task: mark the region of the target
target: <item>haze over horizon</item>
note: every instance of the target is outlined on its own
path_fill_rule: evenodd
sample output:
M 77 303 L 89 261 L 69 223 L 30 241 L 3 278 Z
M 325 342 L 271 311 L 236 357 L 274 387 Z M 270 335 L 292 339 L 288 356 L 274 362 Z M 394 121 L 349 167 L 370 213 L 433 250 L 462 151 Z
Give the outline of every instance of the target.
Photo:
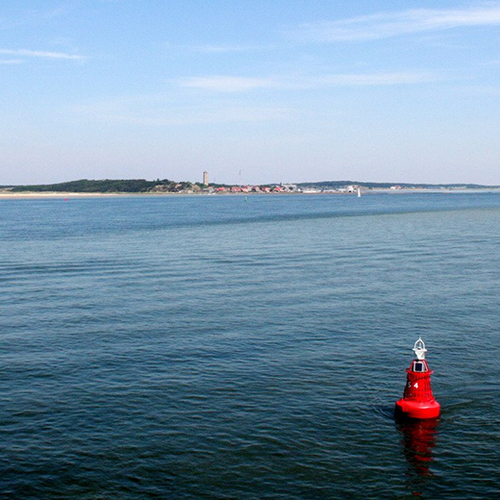
M 373 182 L 500 185 L 499 105 L 500 101 L 500 2 L 421 1 L 370 3 L 294 0 L 283 2 L 268 0 L 161 1 L 103 0 L 28 0 L 4 4 L 0 18 L 0 89 L 1 95 L 0 184 L 48 184 L 77 179 L 118 179 L 135 178 L 201 181 L 202 171 L 209 170 L 211 182 L 234 184 L 240 183 L 301 182 L 346 179 Z

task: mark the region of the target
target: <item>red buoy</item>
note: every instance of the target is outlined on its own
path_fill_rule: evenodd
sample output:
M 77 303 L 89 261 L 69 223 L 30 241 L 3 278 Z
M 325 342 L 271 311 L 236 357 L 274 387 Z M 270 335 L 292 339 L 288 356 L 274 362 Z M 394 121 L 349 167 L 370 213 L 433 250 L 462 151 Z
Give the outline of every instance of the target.
M 413 350 L 416 356 L 407 370 L 407 381 L 404 392 L 403 398 L 396 402 L 396 415 L 416 419 L 427 419 L 439 417 L 440 411 L 440 405 L 434 398 L 431 387 L 430 377 L 433 372 L 430 369 L 425 357 L 426 348 L 424 343 L 420 337 L 415 343 Z

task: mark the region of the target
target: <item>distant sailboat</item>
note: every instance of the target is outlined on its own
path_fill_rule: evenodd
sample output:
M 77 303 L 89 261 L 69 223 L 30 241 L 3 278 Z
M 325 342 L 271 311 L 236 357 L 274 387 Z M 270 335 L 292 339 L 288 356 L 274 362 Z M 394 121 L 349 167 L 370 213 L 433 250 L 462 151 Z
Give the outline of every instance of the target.
M 361 197 L 361 192 L 359 186 L 357 189 L 357 197 Z

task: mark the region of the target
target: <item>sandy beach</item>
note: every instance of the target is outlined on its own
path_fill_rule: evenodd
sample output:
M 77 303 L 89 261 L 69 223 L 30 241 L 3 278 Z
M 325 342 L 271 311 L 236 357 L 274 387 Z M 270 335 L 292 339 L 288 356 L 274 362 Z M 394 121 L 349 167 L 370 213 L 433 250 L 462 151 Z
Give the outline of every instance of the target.
M 20 193 L 4 192 L 0 192 L 0 199 L 21 199 L 44 198 L 63 198 L 76 197 L 80 198 L 85 197 L 115 196 L 120 196 L 117 194 L 90 193 L 71 193 L 49 192 L 45 193 L 31 192 Z
M 42 199 L 47 198 L 87 198 L 108 197 L 141 196 L 158 196 L 188 194 L 186 193 L 86 193 L 64 192 L 20 192 L 0 191 L 0 199 L 34 199 L 38 198 Z

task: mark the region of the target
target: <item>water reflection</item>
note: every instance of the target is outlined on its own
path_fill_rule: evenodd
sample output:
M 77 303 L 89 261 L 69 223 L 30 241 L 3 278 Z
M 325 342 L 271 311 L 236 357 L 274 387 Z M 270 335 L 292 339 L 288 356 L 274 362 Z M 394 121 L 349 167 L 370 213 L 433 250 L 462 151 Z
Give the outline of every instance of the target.
M 407 419 L 397 421 L 398 428 L 402 434 L 403 451 L 410 467 L 410 473 L 415 473 L 419 476 L 428 476 L 432 474 L 430 470 L 431 463 L 433 459 L 432 455 L 432 451 L 436 443 L 438 432 L 439 419 L 411 420 Z

